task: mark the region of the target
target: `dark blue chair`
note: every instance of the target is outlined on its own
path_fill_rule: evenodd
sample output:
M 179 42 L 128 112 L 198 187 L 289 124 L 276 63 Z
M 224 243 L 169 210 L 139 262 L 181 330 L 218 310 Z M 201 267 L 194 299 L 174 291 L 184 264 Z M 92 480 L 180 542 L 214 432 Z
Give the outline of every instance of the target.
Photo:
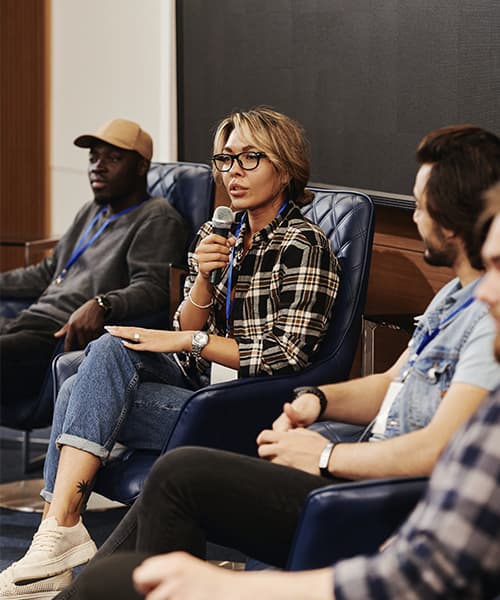
M 340 263 L 341 271 L 340 285 L 329 329 L 319 352 L 311 365 L 302 371 L 293 375 L 252 377 L 205 387 L 192 395 L 181 410 L 176 425 L 166 438 L 164 452 L 179 446 L 194 445 L 213 447 L 256 456 L 256 436 L 263 428 L 268 427 L 281 411 L 283 403 L 290 398 L 294 387 L 311 384 L 318 385 L 347 379 L 358 343 L 369 272 L 374 224 L 374 210 L 371 198 L 359 192 L 311 188 L 315 195 L 314 202 L 303 210 L 304 214 L 324 230 Z M 132 503 L 140 492 L 157 454 L 138 450 L 128 450 L 117 460 L 111 462 L 99 471 L 95 489 L 106 497 L 128 504 Z M 54 364 L 58 386 L 75 371 L 75 357 L 62 355 Z
M 403 523 L 423 495 L 427 486 L 428 478 L 424 477 L 394 478 L 330 485 L 311 492 L 308 497 L 297 528 L 288 561 L 287 570 L 304 570 L 324 567 L 353 556 L 373 554 Z
M 200 226 L 212 216 L 214 201 L 214 184 L 210 167 L 206 164 L 183 162 L 174 162 L 170 163 L 153 163 L 148 173 L 148 190 L 151 196 L 163 196 L 184 218 L 188 227 L 186 252 Z M 33 398 L 19 398 L 15 405 L 2 411 L 0 417 L 0 425 L 25 431 L 23 452 L 25 457 L 25 470 L 28 470 L 29 442 L 29 432 L 33 429 L 48 427 L 51 423 L 53 411 L 53 397 L 54 393 L 52 371 L 48 369 L 40 393 Z M 172 308 L 156 315 L 148 314 L 133 320 L 133 324 L 146 327 L 167 328 L 171 321 Z M 0 315 L 12 317 L 35 300 L 23 298 L 5 298 L 0 301 Z M 170 270 L 170 282 L 174 295 L 171 304 L 176 308 L 182 286 L 177 280 L 179 271 L 172 266 Z M 59 343 L 53 354 L 54 358 L 63 351 L 63 343 Z

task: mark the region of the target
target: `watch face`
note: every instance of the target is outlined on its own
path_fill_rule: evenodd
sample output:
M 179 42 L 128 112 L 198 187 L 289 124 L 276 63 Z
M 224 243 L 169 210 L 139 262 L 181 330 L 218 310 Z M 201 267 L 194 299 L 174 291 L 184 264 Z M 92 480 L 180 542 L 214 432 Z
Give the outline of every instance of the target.
M 320 456 L 319 465 L 320 470 L 327 469 L 328 467 L 329 461 L 331 454 L 332 451 L 335 444 L 333 443 L 328 443 L 322 451 Z
M 198 332 L 194 335 L 194 339 L 198 344 L 205 345 L 208 343 L 208 338 L 209 340 L 208 334 L 205 332 L 200 332 L 202 331 Z

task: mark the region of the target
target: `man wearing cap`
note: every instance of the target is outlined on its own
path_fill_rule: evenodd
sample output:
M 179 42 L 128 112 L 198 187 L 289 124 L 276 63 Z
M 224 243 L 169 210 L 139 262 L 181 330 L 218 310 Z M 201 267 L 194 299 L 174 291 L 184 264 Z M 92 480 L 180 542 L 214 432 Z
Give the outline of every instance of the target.
M 168 305 L 168 264 L 182 259 L 186 230 L 182 218 L 165 199 L 148 197 L 146 177 L 153 151 L 152 139 L 137 123 L 122 119 L 116 119 L 103 124 L 95 134 L 83 135 L 74 140 L 75 145 L 89 149 L 88 176 L 95 199 L 80 209 L 73 223 L 62 237 L 51 256 L 34 265 L 0 274 L 0 288 L 3 297 L 18 298 L 36 297 L 35 302 L 13 319 L 0 318 L 1 396 L 2 408 L 38 393 L 58 340 L 65 336 L 64 350 L 83 348 L 90 341 L 102 335 L 104 323 L 117 323 L 163 309 Z

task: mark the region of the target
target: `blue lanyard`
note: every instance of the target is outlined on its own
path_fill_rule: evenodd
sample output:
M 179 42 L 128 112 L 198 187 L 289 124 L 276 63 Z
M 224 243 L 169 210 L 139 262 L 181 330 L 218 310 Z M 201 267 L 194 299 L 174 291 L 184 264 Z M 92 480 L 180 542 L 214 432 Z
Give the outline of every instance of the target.
M 230 320 L 232 308 L 231 295 L 232 289 L 233 267 L 233 261 L 235 249 L 234 245 L 231 250 L 229 262 L 228 274 L 227 283 L 226 306 L 226 337 L 228 337 L 231 329 Z M 239 235 L 246 218 L 246 213 L 244 213 L 235 233 L 235 236 L 237 239 Z M 279 217 L 288 205 L 288 200 L 285 200 L 277 213 L 277 217 Z
M 475 297 L 471 296 L 463 303 L 448 315 L 436 328 L 429 332 L 425 333 L 418 347 L 415 352 L 412 356 L 410 362 L 410 368 L 415 364 L 417 358 L 428 344 L 436 337 L 444 326 L 451 321 L 454 317 L 465 309 L 475 301 Z
M 107 209 L 109 205 L 107 205 L 100 209 L 82 235 L 63 269 L 55 279 L 55 283 L 60 284 L 62 283 L 69 270 L 73 265 L 98 238 L 110 224 L 121 216 L 135 209 L 140 204 L 138 203 L 119 212 L 110 216 L 99 228 L 87 242 L 87 239 L 95 225 L 101 216 Z

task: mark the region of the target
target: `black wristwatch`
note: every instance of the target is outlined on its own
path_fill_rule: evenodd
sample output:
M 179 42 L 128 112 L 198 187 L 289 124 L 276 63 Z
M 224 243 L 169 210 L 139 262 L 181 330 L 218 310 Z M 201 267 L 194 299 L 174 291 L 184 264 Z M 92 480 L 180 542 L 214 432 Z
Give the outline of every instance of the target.
M 99 295 L 94 298 L 95 302 L 96 301 L 100 308 L 104 309 L 104 316 L 107 316 L 111 310 L 111 303 L 108 297 L 104 295 Z
M 294 399 L 304 394 L 309 393 L 314 395 L 318 398 L 320 405 L 320 411 L 317 418 L 319 419 L 325 411 L 327 404 L 327 400 L 325 395 L 322 390 L 314 386 L 304 386 L 302 387 L 298 387 L 293 390 L 294 395 Z

